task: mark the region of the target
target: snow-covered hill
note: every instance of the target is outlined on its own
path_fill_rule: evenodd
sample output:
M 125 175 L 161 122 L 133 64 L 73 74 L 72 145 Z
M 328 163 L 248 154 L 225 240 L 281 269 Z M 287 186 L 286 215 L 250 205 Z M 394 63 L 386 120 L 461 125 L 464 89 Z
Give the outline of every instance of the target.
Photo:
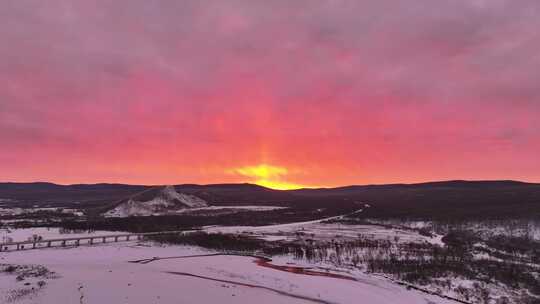
M 173 186 L 167 186 L 158 190 L 154 197 L 148 198 L 148 193 L 145 193 L 145 195 L 135 196 L 122 202 L 114 208 L 106 212 L 104 215 L 108 217 L 144 216 L 165 214 L 188 208 L 199 208 L 209 206 L 208 202 L 196 196 L 177 192 Z

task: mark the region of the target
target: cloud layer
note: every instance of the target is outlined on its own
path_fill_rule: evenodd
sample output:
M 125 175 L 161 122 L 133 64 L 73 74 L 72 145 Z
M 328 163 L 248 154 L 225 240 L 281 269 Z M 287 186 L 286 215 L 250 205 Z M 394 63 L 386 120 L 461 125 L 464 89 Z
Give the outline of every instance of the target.
M 129 1 L 7 0 L 0 7 L 0 128 L 0 180 L 51 180 L 64 183 L 108 181 L 139 183 L 197 182 L 201 183 L 246 181 L 246 175 L 230 173 L 233 169 L 267 164 L 288 169 L 287 182 L 305 185 L 328 185 L 461 178 L 489 179 L 508 178 L 540 181 L 540 31 L 540 3 L 536 1 L 473 0 L 439 1 L 158 1 L 136 0 Z

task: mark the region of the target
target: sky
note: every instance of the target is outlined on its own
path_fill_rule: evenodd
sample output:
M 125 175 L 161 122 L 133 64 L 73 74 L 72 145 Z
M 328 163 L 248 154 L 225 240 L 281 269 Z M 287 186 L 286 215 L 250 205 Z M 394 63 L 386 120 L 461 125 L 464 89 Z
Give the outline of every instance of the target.
M 248 182 L 283 189 L 299 187 L 328 187 L 352 184 L 394 183 L 457 179 L 511 179 L 540 182 L 540 2 L 536 0 L 418 0 L 414 1 L 262 0 L 229 1 L 107 0 L 80 1 L 62 0 L 4 0 L 0 8 L 0 181 L 47 181 L 65 184 L 107 182 L 142 184 L 217 183 Z

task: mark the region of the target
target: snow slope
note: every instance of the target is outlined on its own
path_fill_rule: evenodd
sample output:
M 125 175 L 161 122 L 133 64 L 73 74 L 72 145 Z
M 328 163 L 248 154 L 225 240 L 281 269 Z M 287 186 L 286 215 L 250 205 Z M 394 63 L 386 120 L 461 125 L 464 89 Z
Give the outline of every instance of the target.
M 205 200 L 193 195 L 182 193 L 178 193 L 173 186 L 167 186 L 160 190 L 155 197 L 149 200 L 138 200 L 137 197 L 133 197 L 115 207 L 104 214 L 105 216 L 110 217 L 144 216 L 164 214 L 178 210 L 189 208 L 198 208 L 205 207 L 209 205 Z

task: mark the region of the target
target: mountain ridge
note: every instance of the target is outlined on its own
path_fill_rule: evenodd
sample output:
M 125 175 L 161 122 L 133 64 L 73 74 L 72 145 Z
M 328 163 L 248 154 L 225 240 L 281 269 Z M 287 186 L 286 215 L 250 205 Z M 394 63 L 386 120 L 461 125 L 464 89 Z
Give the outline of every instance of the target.
M 405 186 L 433 186 L 438 185 L 442 186 L 446 185 L 467 184 L 485 185 L 494 184 L 521 185 L 540 185 L 540 183 L 515 180 L 459 180 L 442 180 L 421 182 L 403 183 L 390 183 L 386 184 L 382 183 L 368 184 L 355 184 L 331 187 L 310 187 L 288 190 L 280 190 L 267 187 L 252 183 L 223 183 L 201 184 L 190 183 L 178 184 L 170 184 L 176 187 L 236 187 L 243 186 L 248 187 L 261 188 L 276 191 L 282 191 L 287 192 L 301 190 L 331 190 L 358 187 L 382 187 Z M 29 182 L 0 182 L 0 191 L 2 186 L 20 186 L 24 185 L 31 186 L 69 187 L 82 187 L 105 186 L 140 187 L 153 187 L 168 186 L 165 184 L 156 184 L 154 185 L 114 183 L 87 183 L 65 184 L 41 181 Z
M 315 205 L 319 208 L 333 208 L 339 205 L 366 202 L 373 206 L 369 211 L 369 216 L 422 217 L 432 216 L 449 217 L 508 217 L 512 216 L 523 217 L 540 216 L 540 184 L 508 180 L 478 181 L 451 180 L 410 184 L 357 185 L 332 188 L 286 190 L 275 190 L 252 184 L 212 184 L 208 185 L 186 184 L 173 185 L 177 192 L 195 196 L 216 206 L 245 205 L 266 205 L 301 208 Z M 139 201 L 148 201 L 155 197 L 154 190 L 164 186 L 149 186 L 114 184 L 98 184 L 62 186 L 46 184 L 0 183 L 0 206 L 29 208 L 38 207 L 56 207 L 86 209 L 90 214 L 101 214 L 128 198 L 144 193 L 148 195 Z

